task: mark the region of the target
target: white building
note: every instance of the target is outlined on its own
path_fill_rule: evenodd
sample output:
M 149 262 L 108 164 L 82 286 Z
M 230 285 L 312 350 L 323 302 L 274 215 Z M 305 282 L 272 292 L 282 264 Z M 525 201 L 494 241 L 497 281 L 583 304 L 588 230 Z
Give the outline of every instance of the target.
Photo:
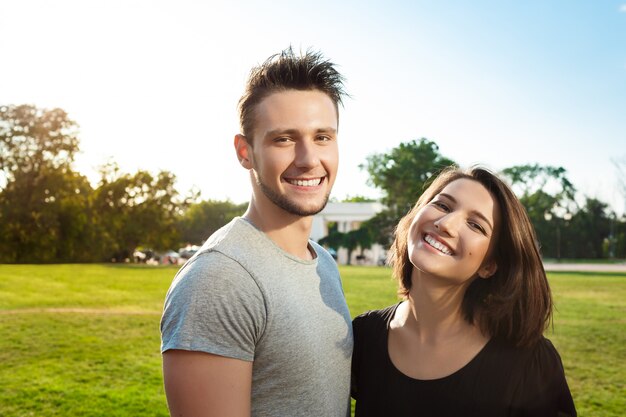
M 345 202 L 341 203 L 333 202 L 329 202 L 323 211 L 314 216 L 311 233 L 311 239 L 316 241 L 328 235 L 328 227 L 329 223 L 336 223 L 338 231 L 344 233 L 358 229 L 363 222 L 371 218 L 384 209 L 383 204 L 376 202 Z M 357 264 L 376 265 L 378 262 L 386 257 L 386 252 L 380 244 L 374 244 L 371 249 L 367 249 L 363 252 L 365 259 L 356 259 L 361 251 L 359 247 L 352 254 L 351 264 L 355 265 Z M 346 248 L 339 248 L 337 255 L 337 260 L 339 264 L 347 264 L 347 258 L 348 254 Z

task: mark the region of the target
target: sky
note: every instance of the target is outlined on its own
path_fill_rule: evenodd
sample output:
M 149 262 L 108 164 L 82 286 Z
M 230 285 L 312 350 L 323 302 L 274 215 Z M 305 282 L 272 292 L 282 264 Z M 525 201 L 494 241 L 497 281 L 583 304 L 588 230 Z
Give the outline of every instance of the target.
M 285 48 L 320 50 L 344 74 L 349 95 L 341 109 L 339 134 L 340 168 L 332 196 L 338 199 L 357 195 L 378 198 L 381 192 L 367 185 L 368 174 L 359 167 L 370 154 L 386 152 L 403 142 L 424 137 L 437 143 L 442 154 L 462 165 L 482 164 L 494 170 L 531 163 L 564 167 L 579 192 L 580 202 L 586 196 L 606 201 L 618 214 L 623 213 L 626 196 L 620 193 L 616 160 L 626 164 L 626 1 L 586 0 L 468 1 L 295 1 L 105 0 L 0 0 L 0 104 L 32 104 L 44 108 L 62 108 L 81 126 L 81 151 L 74 166 L 96 184 L 98 167 L 112 159 L 126 172 L 167 170 L 175 173 L 180 192 L 198 188 L 203 199 L 248 201 L 251 191 L 248 173 L 237 163 L 232 143 L 239 130 L 237 104 L 250 68 Z

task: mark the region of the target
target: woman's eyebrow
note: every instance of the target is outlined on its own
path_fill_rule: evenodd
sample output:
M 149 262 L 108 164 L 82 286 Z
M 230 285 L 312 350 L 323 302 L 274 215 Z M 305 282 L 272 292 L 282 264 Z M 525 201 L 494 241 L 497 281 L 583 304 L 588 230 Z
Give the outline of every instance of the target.
M 493 230 L 493 226 L 486 216 L 480 212 L 472 209 L 471 213 L 476 216 L 480 218 L 487 223 L 491 230 Z M 454 203 L 457 204 L 458 202 L 454 197 L 446 193 L 440 193 L 439 196 L 442 196 L 450 200 Z

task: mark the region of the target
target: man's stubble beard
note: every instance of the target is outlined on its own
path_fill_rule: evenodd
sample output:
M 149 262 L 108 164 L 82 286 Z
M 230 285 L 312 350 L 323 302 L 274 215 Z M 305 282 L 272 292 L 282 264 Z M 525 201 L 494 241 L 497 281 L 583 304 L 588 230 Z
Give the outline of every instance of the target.
M 327 204 L 329 199 L 330 191 L 326 195 L 323 202 L 320 207 L 308 210 L 298 206 L 297 204 L 291 201 L 286 197 L 277 193 L 265 184 L 263 182 L 259 175 L 255 171 L 255 178 L 257 184 L 265 196 L 277 206 L 291 214 L 303 217 L 310 216 L 317 214 L 323 210 Z

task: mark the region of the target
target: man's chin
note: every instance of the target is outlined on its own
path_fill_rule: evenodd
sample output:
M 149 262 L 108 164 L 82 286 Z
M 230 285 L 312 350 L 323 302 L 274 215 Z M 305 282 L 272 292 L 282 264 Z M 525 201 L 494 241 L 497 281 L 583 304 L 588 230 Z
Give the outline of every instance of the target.
M 329 198 L 329 194 L 327 194 L 322 198 L 318 198 L 318 201 L 295 201 L 295 199 L 291 199 L 284 195 L 277 193 L 269 187 L 265 186 L 263 182 L 257 180 L 257 183 L 265 196 L 277 206 L 290 214 L 303 217 L 312 216 L 322 211 L 327 204 Z
M 309 202 L 305 204 L 301 202 L 293 201 L 288 199 L 282 198 L 273 201 L 275 204 L 290 214 L 299 216 L 304 217 L 316 215 L 324 209 L 328 201 L 328 196 L 323 201 L 319 202 Z
M 326 201 L 321 204 L 313 204 L 307 205 L 295 204 L 291 202 L 284 205 L 279 206 L 291 214 L 301 216 L 303 217 L 316 215 L 324 209 L 326 205 L 327 201 Z

